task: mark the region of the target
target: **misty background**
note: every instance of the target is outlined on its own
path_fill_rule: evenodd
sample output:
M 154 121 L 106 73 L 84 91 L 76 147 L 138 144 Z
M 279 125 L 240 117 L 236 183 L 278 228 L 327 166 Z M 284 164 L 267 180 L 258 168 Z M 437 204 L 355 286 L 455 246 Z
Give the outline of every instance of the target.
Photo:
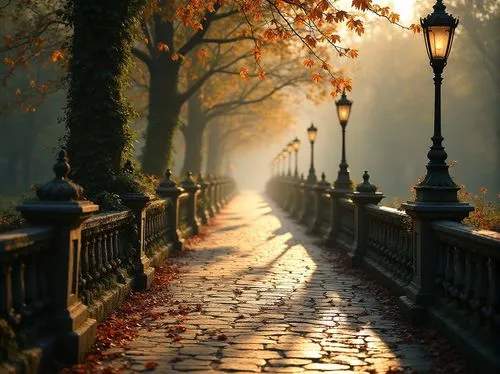
M 422 34 L 416 35 L 378 20 L 376 26 L 354 44 L 360 51 L 360 57 L 352 61 L 345 59 L 334 59 L 353 80 L 353 90 L 347 96 L 354 101 L 351 117 L 347 127 L 347 159 L 352 180 L 358 184 L 364 170 L 368 170 L 372 180 L 388 198 L 406 198 L 418 177 L 424 175 L 433 129 L 434 92 L 433 75 L 424 46 Z M 499 36 L 499 6 L 495 5 L 491 19 L 480 20 L 480 26 L 467 24 L 467 20 L 461 20 L 447 67 L 444 72 L 442 99 L 443 137 L 449 161 L 458 161 L 451 173 L 457 183 L 465 185 L 470 192 L 477 192 L 482 185 L 489 190 L 489 197 L 494 200 L 500 191 L 500 131 Z M 46 97 L 42 105 L 31 111 L 20 111 L 4 103 L 11 102 L 17 88 L 23 90 L 26 78 L 10 80 L 5 89 L 0 92 L 2 108 L 0 119 L 0 195 L 16 200 L 34 184 L 53 178 L 52 169 L 59 139 L 64 135 L 64 125 L 60 122 L 65 104 L 65 93 L 61 90 Z M 336 179 L 340 159 L 341 133 L 336 113 L 334 99 L 330 98 L 318 105 L 307 100 L 304 92 L 296 92 L 296 96 L 290 99 L 290 111 L 294 118 L 285 134 L 261 143 L 260 147 L 243 152 L 237 146 L 226 160 L 225 169 L 235 177 L 240 189 L 248 188 L 262 190 L 270 174 L 269 163 L 285 145 L 297 135 L 302 142 L 299 154 L 299 171 L 308 175 L 310 147 L 305 130 L 312 121 L 319 130 L 315 146 L 317 177 L 324 171 L 330 183 Z M 25 69 L 22 74 L 30 74 L 38 80 L 62 77 L 64 72 L 34 66 Z M 178 134 L 175 144 L 176 149 L 174 171 L 178 176 L 184 159 L 182 137 Z M 416 14 L 425 15 L 431 11 L 431 2 L 423 1 L 407 17 L 406 23 L 416 22 Z M 467 7 L 458 1 L 456 7 L 449 7 L 449 12 L 464 19 Z M 139 118 L 135 127 L 138 131 L 136 152 L 139 156 L 142 145 L 140 133 L 144 120 Z M 486 43 L 490 60 L 486 59 L 479 43 Z M 465 31 L 475 27 L 475 34 Z M 234 164 L 234 170 L 229 170 L 229 163 Z

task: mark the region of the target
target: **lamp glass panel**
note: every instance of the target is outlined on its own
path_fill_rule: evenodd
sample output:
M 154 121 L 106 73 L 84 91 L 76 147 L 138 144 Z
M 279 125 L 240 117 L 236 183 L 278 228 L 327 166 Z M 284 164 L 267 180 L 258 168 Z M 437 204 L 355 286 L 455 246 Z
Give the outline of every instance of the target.
M 314 129 L 308 129 L 308 137 L 310 142 L 315 142 L 317 134 L 317 130 L 316 129 L 312 130 Z
M 294 139 L 293 146 L 294 150 L 298 150 L 300 147 L 300 140 L 296 139 L 295 141 Z
M 350 116 L 350 112 L 351 106 L 349 105 L 338 105 L 337 109 L 339 120 L 342 122 L 346 122 L 348 121 Z
M 291 141 L 289 144 L 288 142 L 287 149 L 288 153 L 291 153 L 293 150 L 293 144 Z
M 448 47 L 450 40 L 450 26 L 430 26 L 428 32 L 428 42 L 432 59 L 445 59 L 447 56 Z

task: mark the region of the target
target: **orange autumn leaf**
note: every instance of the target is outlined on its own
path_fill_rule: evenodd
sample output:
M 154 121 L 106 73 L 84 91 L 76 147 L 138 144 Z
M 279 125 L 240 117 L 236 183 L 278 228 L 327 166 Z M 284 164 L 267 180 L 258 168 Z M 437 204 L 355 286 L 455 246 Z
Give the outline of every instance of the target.
M 243 67 L 241 67 L 239 73 L 241 78 L 248 81 L 249 77 L 248 69 L 247 69 Z
M 170 50 L 169 49 L 168 45 L 162 42 L 158 42 L 160 43 L 157 43 L 157 49 L 162 52 L 166 52 Z
M 51 61 L 55 63 L 56 62 L 64 58 L 64 57 L 63 53 L 59 50 L 54 50 L 56 51 L 53 51 L 50 57 Z
M 154 370 L 158 365 L 158 363 L 156 362 L 150 361 L 145 364 L 145 368 L 149 370 Z

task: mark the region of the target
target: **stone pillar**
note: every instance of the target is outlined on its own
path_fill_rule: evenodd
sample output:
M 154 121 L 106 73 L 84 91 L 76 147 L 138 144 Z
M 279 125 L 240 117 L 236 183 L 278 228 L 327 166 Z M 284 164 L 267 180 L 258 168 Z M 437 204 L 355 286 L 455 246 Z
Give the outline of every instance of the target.
M 311 233 L 315 234 L 319 233 L 324 212 L 325 207 L 322 204 L 322 195 L 327 192 L 331 185 L 327 180 L 326 182 L 326 176 L 324 171 L 321 176 L 321 181 L 317 185 L 313 187 L 314 195 L 314 200 L 315 212 L 314 217 L 310 225 L 310 229 Z
M 197 200 L 199 192 L 201 188 L 200 185 L 195 182 L 192 176 L 192 172 L 188 172 L 185 180 L 181 184 L 185 191 L 188 192 L 189 196 L 187 204 L 188 204 L 188 218 L 187 216 L 188 225 L 191 226 L 193 235 L 197 235 L 199 232 L 200 223 L 197 214 Z
M 160 184 L 156 191 L 161 198 L 169 199 L 168 211 L 167 218 L 168 222 L 167 223 L 171 230 L 169 230 L 170 238 L 169 238 L 172 242 L 172 248 L 176 251 L 182 251 L 184 246 L 184 241 L 182 237 L 182 234 L 179 228 L 179 197 L 184 191 L 184 189 L 178 186 L 171 178 L 172 173 L 170 169 L 168 169 L 165 175 L 165 179 Z
M 381 193 L 377 191 L 377 187 L 369 182 L 369 175 L 367 171 L 365 171 L 363 177 L 363 182 L 356 187 L 356 191 L 348 196 L 352 199 L 355 205 L 354 222 L 354 241 L 352 251 L 348 254 L 351 259 L 353 265 L 359 266 L 362 260 L 368 241 L 368 223 L 366 215 L 366 206 L 369 204 L 378 204 L 385 196 Z
M 331 225 L 329 230 L 325 238 L 325 245 L 328 247 L 333 248 L 336 244 L 337 237 L 339 233 L 340 227 L 340 218 L 339 213 L 340 211 L 339 200 L 348 196 L 352 191 L 334 188 L 329 190 L 330 195 L 331 199 L 331 204 L 330 221 Z
M 410 201 L 402 205 L 406 212 L 412 218 L 413 236 L 413 277 L 407 290 L 407 295 L 401 297 L 400 300 L 405 311 L 410 312 L 413 318 L 420 320 L 426 308 L 434 302 L 435 294 L 435 288 L 437 257 L 437 251 L 438 241 L 432 228 L 432 222 L 439 220 L 446 220 L 459 222 L 466 218 L 473 209 L 469 204 L 458 202 L 432 202 Z
M 134 213 L 134 219 L 137 230 L 137 234 L 136 243 L 133 244 L 136 251 L 133 259 L 135 271 L 134 273 L 133 288 L 135 291 L 140 290 L 149 289 L 154 276 L 154 269 L 150 266 L 150 261 L 145 252 L 145 240 L 146 208 L 151 200 L 151 197 L 142 193 L 128 193 L 122 196 L 122 202 Z
M 214 184 L 215 182 L 214 189 L 214 201 L 215 209 L 216 213 L 219 213 L 222 207 L 220 198 L 221 190 L 221 184 L 220 186 L 221 180 L 220 178 L 214 177 Z
M 208 215 L 209 197 L 209 193 L 210 183 L 204 180 L 200 172 L 197 178 L 197 183 L 201 186 L 200 197 L 200 204 L 198 205 L 198 209 L 197 213 L 200 220 L 202 224 L 208 224 Z
M 297 182 L 295 188 L 295 203 L 292 211 L 291 212 L 291 216 L 294 218 L 299 219 L 301 213 L 303 209 L 304 189 L 305 181 L 303 172 Z
M 53 180 L 39 186 L 36 192 L 39 201 L 26 202 L 16 208 L 31 225 L 54 225 L 56 234 L 53 251 L 48 252 L 51 258 L 49 262 L 53 267 L 48 281 L 52 298 L 50 306 L 52 316 L 48 322 L 48 330 L 56 336 L 56 356 L 61 362 L 72 364 L 83 360 L 85 355 L 89 350 L 95 339 L 96 333 L 96 319 L 89 318 L 87 306 L 82 303 L 78 296 L 78 285 L 80 266 L 81 240 L 81 225 L 86 219 L 99 210 L 99 206 L 87 201 L 83 201 L 83 192 L 82 188 L 68 179 L 70 168 L 65 152 L 61 151 L 58 155 L 57 162 L 53 169 L 56 175 Z
M 302 210 L 299 217 L 299 222 L 307 224 L 308 214 L 307 214 L 310 204 L 314 204 L 313 187 L 318 183 L 317 179 L 315 175 L 310 175 L 304 184 L 303 189 L 302 200 L 303 198 L 302 205 Z
M 208 196 L 209 200 L 208 211 L 209 217 L 211 218 L 215 217 L 215 204 L 214 206 L 215 198 L 215 193 L 216 183 L 210 174 L 208 174 L 207 177 L 207 182 L 209 183 Z

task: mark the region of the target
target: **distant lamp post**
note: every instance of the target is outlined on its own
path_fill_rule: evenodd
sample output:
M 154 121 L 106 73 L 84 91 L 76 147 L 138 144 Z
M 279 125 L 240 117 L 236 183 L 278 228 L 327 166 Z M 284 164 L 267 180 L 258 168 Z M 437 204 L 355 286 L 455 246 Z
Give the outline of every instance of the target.
M 296 137 L 293 141 L 293 147 L 295 154 L 295 165 L 294 178 L 297 179 L 299 178 L 298 171 L 298 153 L 300 146 L 301 143 L 299 139 Z
M 348 169 L 348 165 L 346 160 L 345 139 L 345 130 L 350 117 L 352 105 L 353 102 L 347 98 L 344 90 L 341 97 L 341 98 L 334 103 L 336 103 L 337 113 L 342 130 L 342 155 L 341 162 L 339 165 L 338 177 L 334 184 L 335 189 L 349 192 L 353 192 L 353 184 L 350 178 Z
M 287 145 L 286 149 L 287 153 L 288 161 L 288 172 L 287 176 L 290 177 L 291 177 L 291 165 L 292 159 L 291 154 L 293 150 L 293 142 L 289 142 Z
M 427 52 L 434 74 L 435 96 L 434 119 L 434 133 L 432 138 L 432 145 L 428 153 L 427 174 L 422 182 L 415 187 L 416 191 L 416 201 L 425 202 L 458 202 L 457 192 L 459 188 L 449 175 L 448 166 L 446 162 L 447 154 L 442 144 L 443 140 L 441 133 L 441 94 L 442 74 L 451 50 L 455 30 L 458 24 L 458 20 L 451 15 L 445 12 L 446 8 L 441 0 L 438 0 L 433 7 L 434 11 L 426 17 L 421 19 L 421 24 L 423 31 Z
M 286 176 L 286 162 L 287 154 L 287 150 L 288 149 L 284 148 L 281 153 L 283 162 L 283 171 L 282 175 L 283 177 Z
M 317 136 L 317 132 L 318 130 L 311 122 L 311 126 L 307 129 L 308 138 L 310 142 L 311 146 L 311 156 L 310 167 L 308 176 L 307 181 L 307 183 L 314 184 L 317 182 L 317 178 L 315 173 L 314 162 L 314 144 Z

